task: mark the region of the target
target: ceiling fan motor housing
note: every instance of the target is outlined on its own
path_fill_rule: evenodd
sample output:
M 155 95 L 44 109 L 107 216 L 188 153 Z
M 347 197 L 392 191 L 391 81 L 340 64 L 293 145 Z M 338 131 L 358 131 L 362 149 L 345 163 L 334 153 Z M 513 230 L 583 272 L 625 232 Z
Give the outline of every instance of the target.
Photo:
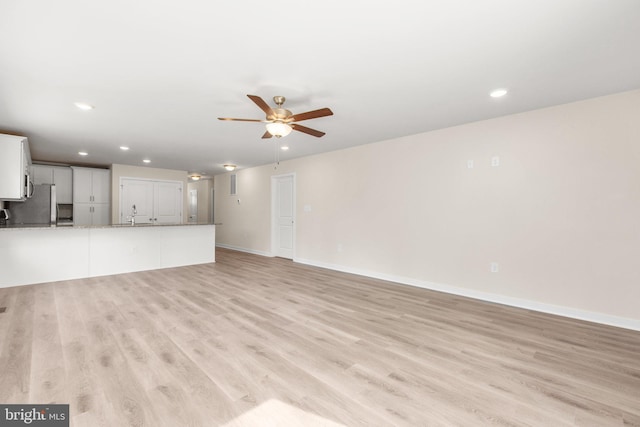
M 292 116 L 292 112 L 286 109 L 282 108 L 274 108 L 276 109 L 272 109 L 273 113 L 273 115 L 268 115 L 267 118 L 268 120 L 281 121 L 285 121 Z

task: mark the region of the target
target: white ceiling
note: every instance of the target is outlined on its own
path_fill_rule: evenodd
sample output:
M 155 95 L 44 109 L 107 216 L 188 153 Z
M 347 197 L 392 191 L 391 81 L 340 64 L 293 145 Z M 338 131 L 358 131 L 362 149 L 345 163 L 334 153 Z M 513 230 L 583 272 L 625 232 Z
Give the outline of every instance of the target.
M 229 162 L 246 167 L 274 162 L 275 143 L 286 143 L 292 149 L 281 153 L 281 159 L 304 156 L 617 92 L 640 88 L 640 0 L 557 0 L 323 1 L 310 3 L 288 0 L 268 2 L 254 0 L 218 2 L 199 0 L 170 1 L 0 0 L 0 131 L 29 136 L 33 159 L 57 162 L 142 165 L 144 156 L 152 160 L 150 166 L 210 174 L 223 173 L 222 164 Z M 327 133 L 322 139 L 296 132 L 283 139 L 261 140 L 264 129 L 261 123 L 223 122 L 216 117 L 265 118 L 262 112 L 245 94 L 259 95 L 271 104 L 273 95 L 287 96 L 286 107 L 296 113 L 329 106 L 335 115 L 302 123 Z M 509 95 L 500 99 L 489 98 L 488 93 L 497 87 L 509 88 Z M 79 100 L 96 106 L 93 111 L 83 112 L 72 105 Z M 86 159 L 76 155 L 81 149 L 90 152 Z M 119 145 L 131 146 L 130 152 L 120 152 Z

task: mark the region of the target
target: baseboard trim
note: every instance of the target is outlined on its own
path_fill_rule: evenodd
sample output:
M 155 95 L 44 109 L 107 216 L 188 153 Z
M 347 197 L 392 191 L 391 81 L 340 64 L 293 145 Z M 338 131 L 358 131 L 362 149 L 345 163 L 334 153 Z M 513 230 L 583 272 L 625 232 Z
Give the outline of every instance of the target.
M 259 251 L 251 249 L 235 246 L 226 244 L 216 243 L 216 247 L 217 247 L 238 251 L 253 254 L 268 257 L 272 257 L 275 255 L 273 255 L 269 252 Z
M 432 282 L 406 277 L 386 274 L 368 270 L 357 269 L 336 264 L 327 263 L 301 258 L 294 258 L 294 262 L 367 277 L 398 283 L 475 299 L 551 314 L 633 330 L 640 331 L 640 320 L 620 317 L 563 306 L 548 304 L 530 300 L 483 292 Z

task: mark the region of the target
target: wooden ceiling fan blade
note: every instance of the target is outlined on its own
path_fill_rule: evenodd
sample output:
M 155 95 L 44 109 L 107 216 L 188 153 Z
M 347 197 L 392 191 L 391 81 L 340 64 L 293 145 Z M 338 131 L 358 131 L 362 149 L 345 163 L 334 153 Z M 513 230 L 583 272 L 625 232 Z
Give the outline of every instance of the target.
M 272 138 L 271 132 L 270 134 L 267 130 L 264 135 L 263 133 L 262 139 Z
M 268 121 L 256 119 L 250 119 L 232 118 L 218 118 L 219 120 L 228 121 L 235 121 L 254 122 L 266 122 Z
M 317 137 L 321 137 L 325 135 L 325 133 L 317 130 L 313 129 L 297 124 L 294 123 L 290 125 L 293 129 L 294 130 L 298 131 Z
M 320 109 L 294 115 L 290 117 L 291 121 L 297 122 L 300 121 L 333 115 L 333 113 L 328 107 Z
M 265 112 L 268 117 L 275 115 L 272 109 L 261 97 L 254 95 L 247 95 L 257 106 Z

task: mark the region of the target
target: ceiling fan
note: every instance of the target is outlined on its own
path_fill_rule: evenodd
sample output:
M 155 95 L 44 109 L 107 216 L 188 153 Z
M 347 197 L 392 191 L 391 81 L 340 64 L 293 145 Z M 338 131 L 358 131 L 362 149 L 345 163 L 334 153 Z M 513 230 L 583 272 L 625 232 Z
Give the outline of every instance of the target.
M 252 119 L 226 118 L 219 118 L 219 120 L 234 121 L 257 122 L 266 123 L 266 131 L 262 137 L 263 139 L 274 137 L 279 138 L 288 135 L 293 130 L 308 134 L 317 137 L 322 137 L 326 133 L 303 126 L 296 122 L 333 115 L 333 112 L 328 108 L 324 108 L 303 113 L 298 114 L 294 114 L 290 111 L 282 107 L 286 99 L 284 96 L 274 96 L 273 99 L 278 108 L 271 108 L 261 97 L 254 95 L 247 95 L 254 103 L 266 113 L 266 120 Z

